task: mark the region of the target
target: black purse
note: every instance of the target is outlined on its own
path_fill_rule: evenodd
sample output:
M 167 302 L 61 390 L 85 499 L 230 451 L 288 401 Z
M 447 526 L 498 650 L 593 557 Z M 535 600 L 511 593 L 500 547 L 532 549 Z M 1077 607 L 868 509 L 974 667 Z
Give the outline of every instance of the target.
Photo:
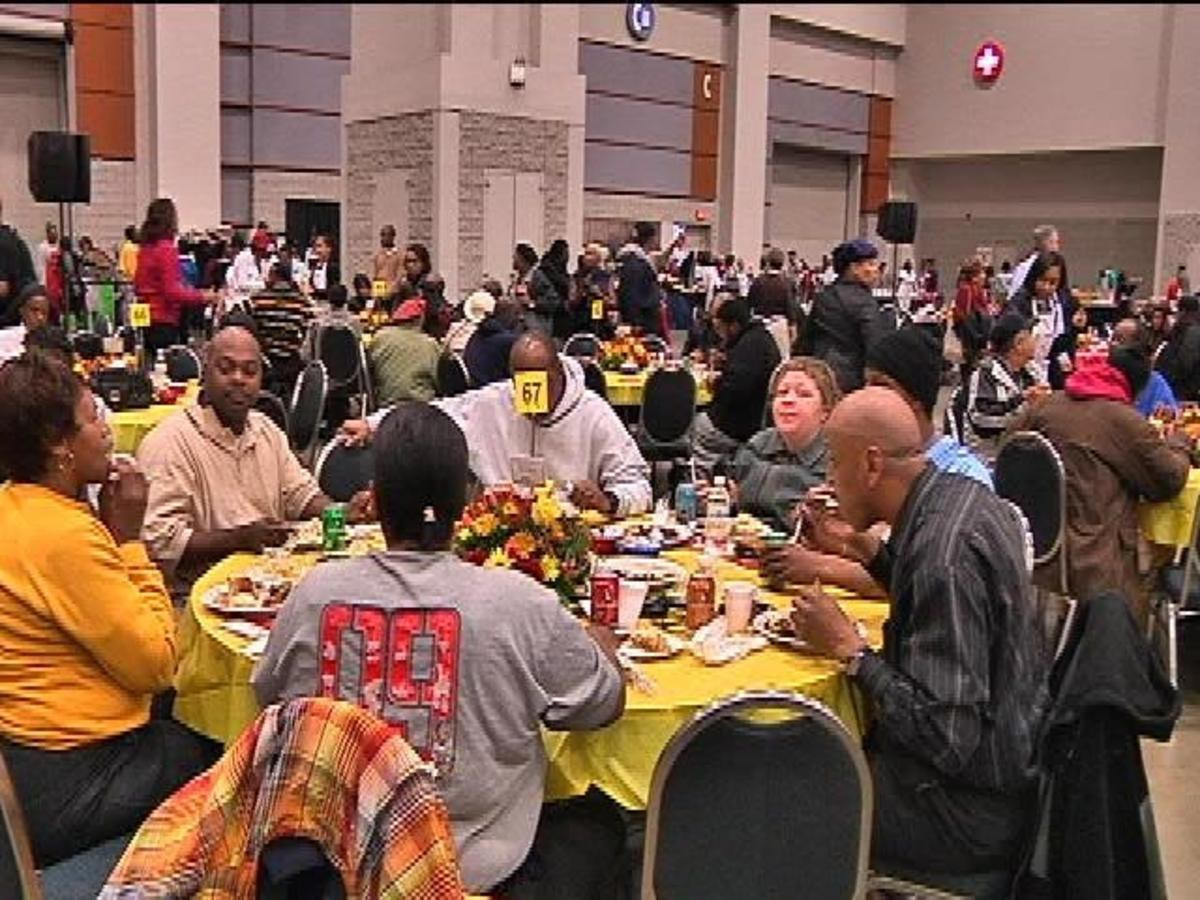
M 153 404 L 153 386 L 146 373 L 133 369 L 109 368 L 98 371 L 91 377 L 91 388 L 112 410 L 145 409 Z

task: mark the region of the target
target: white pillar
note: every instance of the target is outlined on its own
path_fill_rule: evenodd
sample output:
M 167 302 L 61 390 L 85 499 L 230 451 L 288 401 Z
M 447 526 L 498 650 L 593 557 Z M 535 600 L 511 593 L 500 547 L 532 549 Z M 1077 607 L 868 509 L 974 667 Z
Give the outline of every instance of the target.
M 567 224 L 566 237 L 574 255 L 582 252 L 584 229 L 584 174 L 585 128 L 582 124 L 578 125 L 572 124 L 568 130 Z
M 152 94 L 146 106 L 152 158 L 150 194 L 173 198 L 178 209 L 181 229 L 213 227 L 221 218 L 220 140 L 220 8 L 218 4 L 154 4 L 149 18 L 153 72 L 149 79 L 138 82 L 140 90 Z
M 770 7 L 744 3 L 738 5 L 733 25 L 735 50 L 730 81 L 731 87 L 725 98 L 732 107 L 725 122 L 728 127 L 721 150 L 722 186 L 723 191 L 719 248 L 731 251 L 751 264 L 756 264 L 762 252 L 766 183 L 768 89 L 768 68 L 770 33 Z

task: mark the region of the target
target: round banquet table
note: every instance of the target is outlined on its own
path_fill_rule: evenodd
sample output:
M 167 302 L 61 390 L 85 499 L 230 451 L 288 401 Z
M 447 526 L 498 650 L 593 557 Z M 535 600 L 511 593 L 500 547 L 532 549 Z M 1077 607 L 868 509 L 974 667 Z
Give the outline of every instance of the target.
M 624 716 L 608 727 L 590 732 L 543 732 L 549 762 L 546 789 L 548 799 L 579 795 L 595 784 L 628 809 L 646 808 L 654 765 L 673 734 L 694 715 L 718 699 L 745 689 L 771 688 L 796 691 L 823 702 L 838 715 L 852 733 L 860 736 L 866 727 L 865 711 L 858 692 L 833 661 L 771 646 L 723 666 L 707 666 L 685 651 L 673 659 L 640 664 L 641 671 L 655 684 L 652 694 L 629 688 Z M 223 618 L 207 610 L 200 601 L 204 593 L 227 578 L 263 562 L 259 556 L 233 555 L 212 568 L 195 584 L 181 626 L 181 656 L 176 678 L 175 718 L 210 738 L 229 744 L 256 716 L 259 710 L 250 682 L 254 662 L 249 640 L 225 629 Z M 849 615 L 865 623 L 872 645 L 879 646 L 888 608 L 885 602 L 857 599 L 831 588 Z M 717 570 L 718 581 L 759 579 L 755 570 L 724 562 Z M 699 559 L 693 550 L 663 554 L 691 571 Z M 790 605 L 788 597 L 763 591 L 762 598 L 776 605 Z
M 134 454 L 146 436 L 160 423 L 177 410 L 186 406 L 195 404 L 198 394 L 198 383 L 190 382 L 187 390 L 174 405 L 155 404 L 146 408 L 111 412 L 109 419 L 109 424 L 113 434 L 115 450 L 123 453 Z
M 628 374 L 615 371 L 604 371 L 609 403 L 615 407 L 641 407 L 646 384 L 650 373 L 648 369 L 636 373 Z M 706 406 L 711 402 L 712 394 L 707 378 L 697 378 L 696 398 L 698 406 Z
M 1152 543 L 1179 549 L 1186 548 L 1190 543 L 1197 505 L 1200 500 L 1200 468 L 1191 468 L 1184 488 L 1176 497 L 1160 503 L 1143 503 L 1139 509 L 1140 524 L 1144 537 Z

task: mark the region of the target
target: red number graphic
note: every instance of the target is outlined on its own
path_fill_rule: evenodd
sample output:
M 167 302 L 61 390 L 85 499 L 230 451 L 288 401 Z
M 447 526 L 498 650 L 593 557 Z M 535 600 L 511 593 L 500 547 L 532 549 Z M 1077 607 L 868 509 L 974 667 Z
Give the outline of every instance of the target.
M 331 604 L 323 610 L 320 631 L 320 689 L 323 696 L 354 702 L 400 729 L 412 747 L 443 774 L 450 772 L 454 759 L 461 619 L 457 610 L 442 608 L 386 611 L 378 607 Z

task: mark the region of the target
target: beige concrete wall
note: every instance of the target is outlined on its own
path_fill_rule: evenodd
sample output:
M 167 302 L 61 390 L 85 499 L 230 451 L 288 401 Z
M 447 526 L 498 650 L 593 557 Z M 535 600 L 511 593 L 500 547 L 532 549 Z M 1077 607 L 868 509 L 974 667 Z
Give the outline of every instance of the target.
M 125 227 L 140 224 L 145 211 L 137 209 L 135 186 L 135 163 L 130 161 L 102 160 L 93 158 L 91 162 L 91 203 L 86 205 L 75 205 L 73 215 L 76 236 L 89 235 L 98 247 L 107 251 L 122 241 Z
M 219 87 L 220 81 L 219 34 L 219 4 L 156 4 L 153 9 L 154 68 L 152 80 L 145 87 L 155 93 L 152 131 L 155 177 L 152 194 L 174 198 L 179 214 L 181 230 L 212 227 L 221 220 Z
M 1188 4 L 1171 5 L 1168 13 L 1169 51 L 1167 58 L 1169 68 L 1165 100 L 1165 144 L 1162 177 L 1159 258 L 1156 266 L 1158 291 L 1179 265 L 1186 265 L 1194 280 L 1200 272 L 1200 114 L 1200 80 L 1195 73 L 1195 49 L 1200 41 L 1200 7 Z
M 863 93 L 889 97 L 894 96 L 897 48 L 881 44 L 865 44 L 860 40 L 817 31 L 789 20 L 774 19 L 772 23 L 769 62 L 770 74 Z
M 730 15 L 726 7 L 716 4 L 655 4 L 657 18 L 654 32 L 647 41 L 636 41 L 629 35 L 626 25 L 626 4 L 602 3 L 591 5 L 580 5 L 579 29 L 581 38 L 617 45 L 649 50 L 669 55 L 720 63 L 733 62 L 728 56 L 724 31 Z
M 909 4 L 776 4 L 771 6 L 772 16 L 827 29 L 871 41 L 901 47 L 906 43 Z
M 1164 4 L 1015 4 L 913 5 L 909 5 L 905 48 L 897 63 L 897 101 L 893 122 L 893 155 L 901 157 L 1108 148 L 1161 145 L 1164 137 L 1164 110 L 1160 94 L 1165 72 L 1164 35 L 1168 21 Z M 1005 69 L 998 83 L 985 90 L 974 85 L 971 66 L 975 49 L 985 39 L 1001 40 L 1006 50 Z

